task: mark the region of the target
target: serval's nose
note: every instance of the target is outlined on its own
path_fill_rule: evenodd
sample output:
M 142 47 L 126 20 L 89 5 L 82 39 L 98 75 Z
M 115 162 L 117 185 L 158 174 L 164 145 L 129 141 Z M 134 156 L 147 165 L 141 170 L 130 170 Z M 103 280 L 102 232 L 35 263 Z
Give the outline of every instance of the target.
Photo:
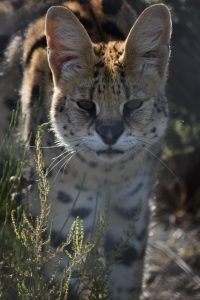
M 116 143 L 116 142 L 124 130 L 123 123 L 119 121 L 111 122 L 112 121 L 108 121 L 106 122 L 98 122 L 96 125 L 96 131 L 101 137 L 104 142 L 105 143 L 110 146 Z

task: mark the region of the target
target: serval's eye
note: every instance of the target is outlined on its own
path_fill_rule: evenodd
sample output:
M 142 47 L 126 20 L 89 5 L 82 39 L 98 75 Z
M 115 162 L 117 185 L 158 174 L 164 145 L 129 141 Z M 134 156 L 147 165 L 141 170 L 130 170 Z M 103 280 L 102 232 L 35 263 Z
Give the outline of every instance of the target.
M 133 99 L 135 100 L 131 100 L 129 101 L 124 104 L 123 113 L 124 117 L 129 117 L 132 111 L 139 109 L 143 104 L 143 101 L 140 99 Z
M 134 99 L 136 100 L 131 100 L 126 103 L 125 102 L 124 108 L 130 110 L 135 110 L 141 107 L 143 103 L 143 101 L 139 99 Z
M 77 104 L 80 108 L 88 112 L 93 114 L 94 112 L 95 114 L 96 108 L 95 103 L 91 101 L 81 100 L 82 101 L 78 101 Z

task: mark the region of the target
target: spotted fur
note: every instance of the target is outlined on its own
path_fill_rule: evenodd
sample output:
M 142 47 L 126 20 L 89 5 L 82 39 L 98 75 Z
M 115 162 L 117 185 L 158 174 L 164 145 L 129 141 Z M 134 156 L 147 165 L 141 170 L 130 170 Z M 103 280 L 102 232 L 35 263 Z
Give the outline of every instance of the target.
M 117 247 L 127 230 L 133 228 L 126 247 L 115 261 L 109 279 L 110 299 L 116 300 L 139 299 L 141 286 L 148 227 L 148 201 L 156 175 L 157 163 L 155 157 L 160 155 L 161 146 L 168 120 L 168 106 L 165 94 L 171 29 L 170 11 L 163 5 L 154 5 L 145 10 L 135 23 L 136 14 L 125 1 L 92 0 L 67 2 L 62 6 L 49 8 L 46 16 L 36 20 L 27 30 L 23 45 L 23 62 L 24 66 L 21 96 L 23 118 L 22 123 L 22 139 L 27 142 L 31 132 L 33 141 L 37 126 L 42 123 L 50 120 L 52 130 L 46 132 L 43 143 L 50 146 L 57 141 L 61 148 L 57 150 L 45 150 L 45 159 L 46 167 L 51 165 L 53 157 L 60 155 L 60 161 L 50 174 L 49 178 L 51 185 L 49 200 L 52 208 L 50 217 L 52 247 L 56 247 L 63 242 L 71 224 L 77 216 L 83 219 L 86 233 L 86 241 L 90 238 L 96 213 L 103 216 L 108 200 L 108 223 L 104 240 L 105 259 L 109 261 L 113 248 Z M 31 197 L 33 213 L 37 214 L 39 210 L 37 189 L 33 187 Z M 61 153 L 73 150 L 73 157 Z M 52 266 L 47 266 L 47 273 L 51 272 Z

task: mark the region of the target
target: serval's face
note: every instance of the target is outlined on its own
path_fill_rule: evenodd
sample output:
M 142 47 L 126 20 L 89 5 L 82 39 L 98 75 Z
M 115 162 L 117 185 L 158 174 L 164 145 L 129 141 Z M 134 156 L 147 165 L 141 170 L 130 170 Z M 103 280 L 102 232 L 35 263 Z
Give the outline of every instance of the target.
M 169 52 L 168 47 L 170 35 L 170 23 L 165 12 L 156 11 L 153 7 L 146 10 L 135 23 L 125 42 L 111 42 L 107 44 L 92 44 L 87 34 L 79 22 L 70 11 L 63 8 L 54 7 L 50 9 L 47 16 L 46 29 L 49 51 L 49 62 L 54 78 L 55 89 L 51 111 L 51 120 L 53 129 L 59 141 L 64 145 L 82 151 L 92 150 L 99 159 L 108 162 L 119 160 L 128 154 L 134 155 L 148 148 L 162 137 L 166 129 L 168 108 L 164 94 L 164 90 Z

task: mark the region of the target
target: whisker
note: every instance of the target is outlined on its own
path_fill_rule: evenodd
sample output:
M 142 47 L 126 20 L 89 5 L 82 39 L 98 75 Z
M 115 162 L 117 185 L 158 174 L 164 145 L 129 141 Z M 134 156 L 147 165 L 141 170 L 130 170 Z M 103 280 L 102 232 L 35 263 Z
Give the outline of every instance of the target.
M 63 172 L 64 172 L 66 167 L 73 157 L 79 153 L 80 152 L 84 150 L 86 148 L 84 147 L 80 148 L 82 149 L 77 150 L 74 154 L 66 163 L 64 167 Z
M 85 148 L 82 148 L 78 150 L 73 152 L 74 153 L 70 153 L 73 154 L 67 159 L 68 160 L 64 162 L 59 169 L 53 181 L 53 183 L 55 182 L 59 174 L 63 167 L 64 167 L 63 172 L 63 174 L 66 167 L 71 160 L 76 154 L 84 149 Z M 67 158 L 69 156 L 67 155 L 63 158 Z
M 136 138 L 136 140 L 150 146 L 152 146 L 152 143 L 150 143 L 142 139 Z
M 145 136 L 134 135 L 134 136 L 137 140 L 138 138 L 142 141 L 150 144 L 150 146 L 153 142 L 154 143 L 161 145 L 160 141 L 159 140 L 155 141 L 153 137 L 150 138 Z
M 63 146 L 59 145 L 56 146 L 57 145 L 55 145 L 53 146 L 40 146 L 41 149 L 46 149 L 59 148 Z M 36 148 L 36 146 L 30 145 L 28 146 L 31 148 Z
M 151 137 L 137 135 L 134 134 L 133 137 L 145 139 L 149 140 L 153 140 L 153 137 L 149 138 Z
M 67 155 L 62 158 L 54 165 L 53 165 L 51 169 L 50 168 L 47 174 L 47 175 L 51 172 L 52 172 L 53 169 L 61 162 L 65 159 L 66 159 L 66 157 L 73 153 L 74 153 L 74 151 L 67 154 Z
M 163 165 L 168 171 L 171 175 L 173 175 L 177 182 L 180 183 L 180 179 L 178 177 L 171 169 L 171 168 L 168 167 L 165 162 L 152 152 L 149 148 L 145 147 L 142 148 L 144 149 L 149 153 Z
M 59 169 L 55 176 L 54 181 L 53 179 L 53 184 L 54 184 L 60 172 L 65 165 L 66 164 L 76 155 L 76 152 L 72 154 L 67 160 L 67 161 L 64 162 Z M 68 154 L 66 157 L 63 158 L 67 158 Z
M 53 158 L 51 163 L 48 168 L 50 169 L 51 167 L 55 162 L 58 158 L 66 154 L 67 153 L 71 153 L 69 152 L 71 151 L 67 150 L 63 152 L 56 157 Z
M 78 138 L 76 139 L 69 139 L 68 138 L 67 143 L 70 144 L 73 142 L 81 142 L 83 140 Z
M 140 157 L 139 155 L 138 157 L 138 153 L 140 148 L 138 145 L 133 145 L 135 146 L 131 148 L 131 156 L 134 160 L 138 162 Z M 132 143 L 129 142 L 129 146 L 130 144 L 132 147 Z M 140 165 L 143 167 L 143 164 Z

